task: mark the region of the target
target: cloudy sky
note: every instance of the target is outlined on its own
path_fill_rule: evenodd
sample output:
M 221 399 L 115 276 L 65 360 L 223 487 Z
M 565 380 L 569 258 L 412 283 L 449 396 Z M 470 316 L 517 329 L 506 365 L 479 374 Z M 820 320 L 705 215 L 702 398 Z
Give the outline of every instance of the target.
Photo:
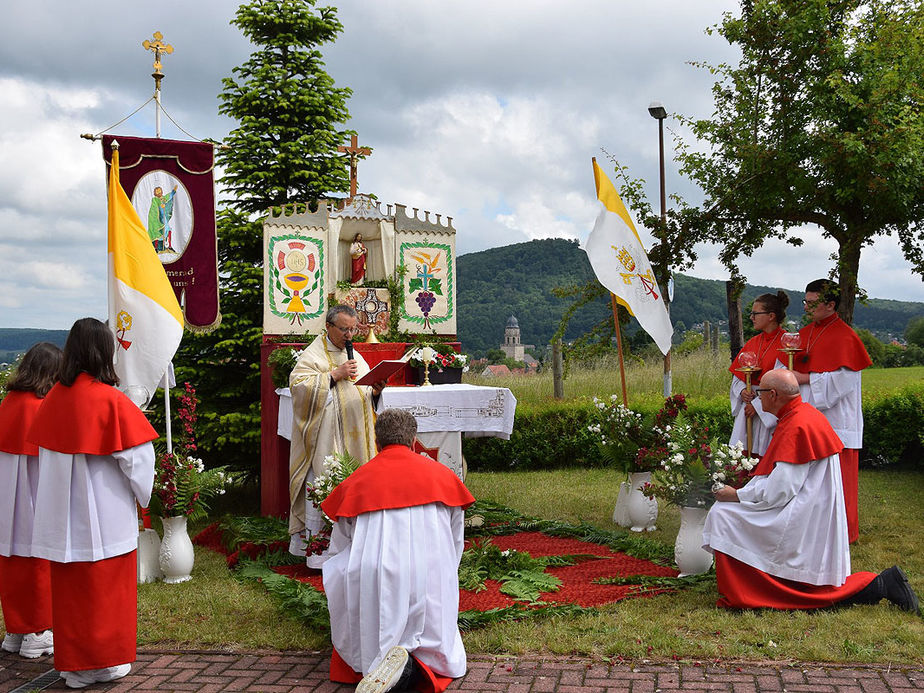
M 344 32 L 323 54 L 337 85 L 353 88 L 350 125 L 375 153 L 359 167 L 360 188 L 387 203 L 396 202 L 453 217 L 459 254 L 546 237 L 586 239 L 597 211 L 590 160 L 604 148 L 646 181 L 649 198 L 657 206 L 657 123 L 646 112 L 650 101 L 661 100 L 669 112 L 701 117 L 711 113 L 710 76 L 687 61 L 735 61 L 735 53 L 717 36 L 704 33 L 738 3 L 728 0 L 655 0 L 645 3 L 622 0 L 465 0 L 346 0 L 338 5 Z M 219 84 L 253 49 L 229 22 L 238 3 L 228 0 L 164 1 L 156 2 L 29 0 L 4 9 L 4 38 L 0 47 L 0 326 L 65 328 L 84 314 L 105 317 L 105 183 L 100 144 L 78 138 L 80 133 L 102 131 L 127 116 L 153 94 L 152 56 L 140 43 L 159 30 L 176 51 L 164 59 L 163 104 L 171 116 L 194 137 L 221 139 L 233 124 L 217 114 Z M 794 288 L 828 273 L 836 245 L 806 228 L 807 247 L 767 246 L 742 265 L 751 282 Z M 912 275 L 893 238 L 886 238 L 864 251 L 859 280 L 872 297 L 921 301 L 922 280 Z M 154 110 L 150 105 L 111 131 L 123 135 L 154 136 Z M 693 276 L 727 278 L 713 248 L 703 246 Z M 697 189 L 682 180 L 668 161 L 667 188 L 697 202 Z M 188 139 L 164 118 L 163 137 Z M 684 137 L 674 119 L 667 126 Z

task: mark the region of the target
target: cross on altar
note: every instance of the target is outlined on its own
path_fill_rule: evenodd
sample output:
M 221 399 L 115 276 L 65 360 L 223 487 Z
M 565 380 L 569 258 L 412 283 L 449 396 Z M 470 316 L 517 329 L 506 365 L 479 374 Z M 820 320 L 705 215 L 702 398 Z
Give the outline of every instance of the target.
M 350 146 L 339 146 L 337 151 L 345 153 L 349 156 L 350 162 L 350 200 L 357 194 L 357 162 L 360 157 L 371 154 L 371 149 L 367 147 L 359 147 L 357 135 L 353 134 L 351 137 L 351 142 Z

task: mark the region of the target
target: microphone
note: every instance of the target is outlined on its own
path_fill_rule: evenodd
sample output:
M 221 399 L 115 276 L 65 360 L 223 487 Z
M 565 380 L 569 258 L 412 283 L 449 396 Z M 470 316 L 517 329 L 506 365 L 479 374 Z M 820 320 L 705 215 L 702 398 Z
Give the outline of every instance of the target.
M 353 345 L 352 341 L 348 339 L 345 342 L 344 346 L 349 360 L 354 360 L 354 352 Z

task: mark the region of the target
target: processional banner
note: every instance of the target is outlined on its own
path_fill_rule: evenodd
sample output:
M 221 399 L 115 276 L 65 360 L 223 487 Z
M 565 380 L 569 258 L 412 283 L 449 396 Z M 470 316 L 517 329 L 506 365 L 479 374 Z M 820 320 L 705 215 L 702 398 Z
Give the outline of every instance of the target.
M 103 157 L 108 164 L 111 160 L 113 139 L 119 142 L 121 184 L 146 229 L 149 238 L 166 272 L 174 292 L 184 311 L 186 326 L 195 331 L 206 331 L 220 324 L 214 184 L 214 153 L 212 144 L 184 141 L 105 135 L 103 139 Z

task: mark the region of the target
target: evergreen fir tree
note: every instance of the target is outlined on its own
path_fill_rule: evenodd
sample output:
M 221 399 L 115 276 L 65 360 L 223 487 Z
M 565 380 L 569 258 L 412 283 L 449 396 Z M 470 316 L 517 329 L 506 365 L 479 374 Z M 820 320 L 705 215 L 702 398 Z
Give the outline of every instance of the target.
M 271 208 L 293 203 L 310 203 L 328 194 L 347 191 L 349 183 L 347 167 L 335 150 L 352 132 L 337 128 L 349 119 L 347 102 L 352 90 L 336 87 L 321 58 L 320 46 L 335 40 L 343 28 L 333 7 L 315 7 L 315 0 L 252 0 L 239 8 L 232 22 L 257 48 L 246 62 L 233 70 L 233 76 L 224 79 L 219 112 L 239 122 L 224 141 L 230 148 L 219 151 L 218 164 L 224 168 L 223 184 L 230 196 L 222 200 L 218 220 L 218 245 L 222 322 L 211 334 L 187 334 L 177 357 L 177 380 L 194 382 L 201 399 L 198 439 L 203 452 L 212 461 L 254 473 L 259 469 L 260 443 L 260 404 L 259 353 L 262 336 L 262 217 Z

